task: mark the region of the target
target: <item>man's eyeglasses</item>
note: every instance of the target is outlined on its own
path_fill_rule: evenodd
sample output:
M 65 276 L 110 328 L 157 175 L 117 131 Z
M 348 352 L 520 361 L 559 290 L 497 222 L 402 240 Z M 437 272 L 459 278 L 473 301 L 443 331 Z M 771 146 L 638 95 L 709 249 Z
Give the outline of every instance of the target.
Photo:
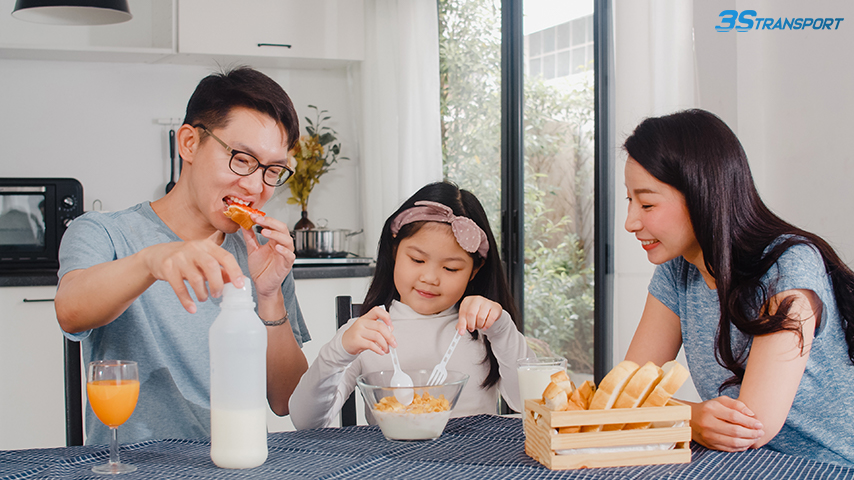
M 285 166 L 279 165 L 264 165 L 255 157 L 248 153 L 233 149 L 215 135 L 202 124 L 198 124 L 193 127 L 200 128 L 206 134 L 210 136 L 225 148 L 230 155 L 229 168 L 236 174 L 242 176 L 249 176 L 261 167 L 263 170 L 263 182 L 269 186 L 278 187 L 282 185 L 293 175 L 294 171 Z

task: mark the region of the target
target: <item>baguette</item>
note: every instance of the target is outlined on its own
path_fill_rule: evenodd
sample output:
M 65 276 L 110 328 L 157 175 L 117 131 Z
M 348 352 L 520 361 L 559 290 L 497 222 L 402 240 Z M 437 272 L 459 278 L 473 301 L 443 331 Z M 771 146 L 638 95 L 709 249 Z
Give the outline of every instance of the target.
M 550 382 L 543 393 L 543 398 L 546 408 L 553 411 L 561 411 L 566 409 L 568 404 L 568 398 L 565 390 L 554 383 L 555 382 Z
M 617 399 L 627 383 L 639 368 L 636 363 L 629 361 L 622 361 L 609 372 L 602 380 L 594 395 L 589 407 L 590 410 L 598 409 L 602 410 L 612 408 Z M 603 425 L 587 425 L 582 427 L 581 432 L 593 432 L 602 430 Z
M 679 389 L 689 376 L 689 371 L 676 361 L 674 360 L 666 363 L 661 367 L 664 375 L 646 399 L 641 405 L 641 407 L 660 407 L 666 405 L 669 400 Z M 649 422 L 627 424 L 623 429 L 644 429 L 650 426 Z
M 553 383 L 560 387 L 566 392 L 568 396 L 575 390 L 575 386 L 571 380 L 567 375 L 565 371 L 562 370 L 553 374 L 552 374 L 550 378 Z
M 223 212 L 226 216 L 246 230 L 251 230 L 255 223 L 250 216 L 252 214 L 265 215 L 265 213 L 259 210 L 240 204 L 233 203 L 228 206 L 227 210 Z
M 637 408 L 644 402 L 662 378 L 664 371 L 652 362 L 647 362 L 644 366 L 639 369 L 631 378 L 615 402 L 613 408 Z M 610 424 L 604 426 L 603 431 L 621 430 L 625 424 Z

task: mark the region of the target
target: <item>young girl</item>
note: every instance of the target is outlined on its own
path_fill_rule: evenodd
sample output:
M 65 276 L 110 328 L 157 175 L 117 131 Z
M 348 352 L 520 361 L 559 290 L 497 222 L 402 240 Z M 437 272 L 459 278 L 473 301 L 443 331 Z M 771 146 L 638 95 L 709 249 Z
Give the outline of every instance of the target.
M 463 335 L 446 367 L 470 375 L 452 415 L 459 416 L 496 412 L 499 392 L 513 410 L 521 410 L 515 361 L 533 355 L 511 319 L 516 312 L 493 236 L 484 210 L 474 195 L 449 183 L 433 183 L 422 188 L 410 198 L 386 221 L 381 234 L 374 277 L 363 304 L 362 317 L 351 319 L 320 351 L 317 358 L 294 391 L 289 404 L 291 418 L 297 429 L 329 427 L 355 386 L 359 374 L 393 369 L 388 346 L 396 347 L 403 370 L 431 370 L 441 359 L 454 335 Z
M 651 262 L 657 265 L 643 314 L 626 358 L 641 363 L 650 360 L 660 364 L 674 358 L 683 346 L 693 379 L 703 402 L 692 405 L 693 439 L 706 447 L 734 452 L 765 445 L 777 451 L 854 466 L 854 424 L 851 420 L 854 404 L 854 275 L 825 241 L 778 218 L 762 202 L 754 186 L 745 154 L 733 132 L 717 116 L 699 109 L 644 120 L 624 144 L 629 157 L 624 170 L 629 203 L 625 228 L 636 236 Z

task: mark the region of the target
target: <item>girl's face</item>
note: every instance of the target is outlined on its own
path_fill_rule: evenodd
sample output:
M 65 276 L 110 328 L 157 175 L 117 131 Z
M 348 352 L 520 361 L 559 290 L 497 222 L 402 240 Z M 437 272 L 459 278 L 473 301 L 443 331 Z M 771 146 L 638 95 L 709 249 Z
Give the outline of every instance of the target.
M 625 228 L 629 232 L 634 234 L 647 254 L 650 262 L 658 265 L 682 255 L 690 263 L 703 266 L 702 252 L 695 236 L 684 197 L 678 190 L 658 180 L 649 173 L 636 161 L 629 156 L 625 168 L 625 179 L 629 204 Z
M 452 232 L 450 225 L 437 222 L 428 222 L 414 234 L 400 241 L 396 251 L 394 269 L 394 284 L 400 296 L 400 301 L 422 315 L 437 314 L 451 307 L 461 299 L 474 272 L 474 260 L 457 242 Z

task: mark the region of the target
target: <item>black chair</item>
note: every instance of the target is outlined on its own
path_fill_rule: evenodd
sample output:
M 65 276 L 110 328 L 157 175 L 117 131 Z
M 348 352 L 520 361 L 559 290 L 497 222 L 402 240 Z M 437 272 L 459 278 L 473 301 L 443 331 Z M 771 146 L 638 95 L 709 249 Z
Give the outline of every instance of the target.
M 64 337 L 64 371 L 65 393 L 66 439 L 67 446 L 78 446 L 83 445 L 83 413 L 82 390 L 81 359 L 80 343 Z
M 360 316 L 362 304 L 353 304 L 351 296 L 336 296 L 336 316 L 338 328 L 346 324 L 351 318 Z M 356 425 L 356 413 L 355 390 L 345 402 L 341 410 L 341 423 L 342 427 Z

